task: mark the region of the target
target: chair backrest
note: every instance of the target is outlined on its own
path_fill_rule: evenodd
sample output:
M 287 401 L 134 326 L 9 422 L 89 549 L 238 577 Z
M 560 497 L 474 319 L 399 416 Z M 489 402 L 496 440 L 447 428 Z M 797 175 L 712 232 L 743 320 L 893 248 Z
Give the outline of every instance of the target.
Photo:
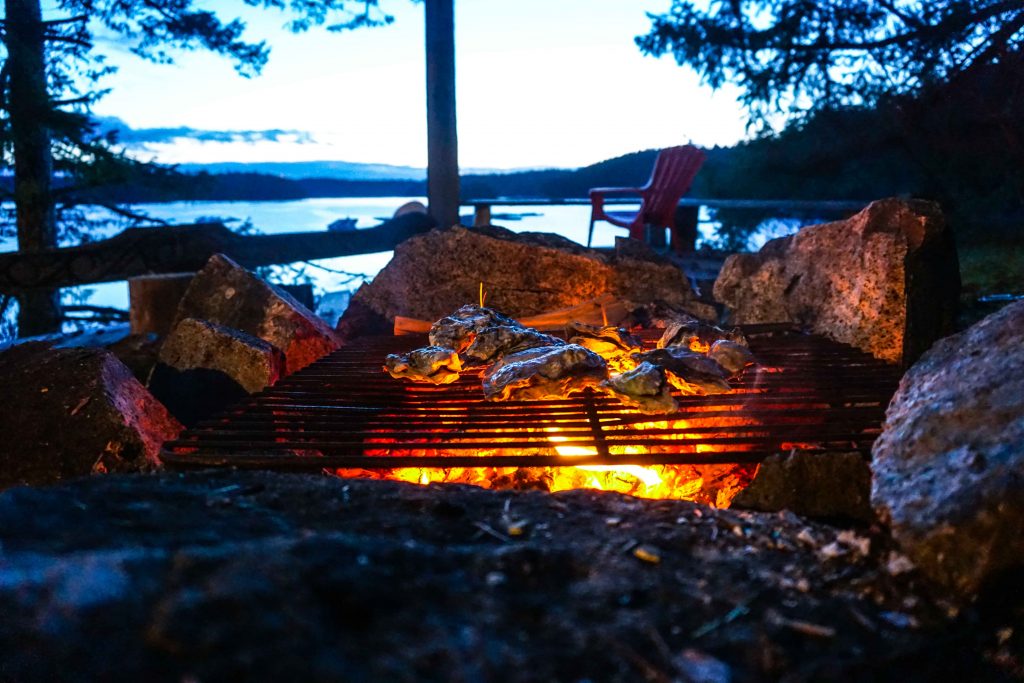
M 656 159 L 650 180 L 643 188 L 643 203 L 642 210 L 645 222 L 662 225 L 672 225 L 676 206 L 683 195 L 689 188 L 705 159 L 705 153 L 695 146 L 687 145 L 662 149 Z

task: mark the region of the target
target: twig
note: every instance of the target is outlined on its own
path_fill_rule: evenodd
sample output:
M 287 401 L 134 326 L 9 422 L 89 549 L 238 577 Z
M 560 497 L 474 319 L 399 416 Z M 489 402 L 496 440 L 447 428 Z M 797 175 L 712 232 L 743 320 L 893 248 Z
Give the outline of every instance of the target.
M 506 535 L 499 532 L 494 529 L 484 522 L 474 522 L 474 526 L 483 532 L 505 543 L 511 543 L 511 538 Z

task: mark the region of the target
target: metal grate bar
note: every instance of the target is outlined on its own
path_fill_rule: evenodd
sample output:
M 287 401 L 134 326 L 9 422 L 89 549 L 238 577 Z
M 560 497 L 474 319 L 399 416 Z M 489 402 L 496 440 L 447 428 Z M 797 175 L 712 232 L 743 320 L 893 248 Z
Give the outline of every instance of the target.
M 676 396 L 680 411 L 670 415 L 641 415 L 608 396 L 588 391 L 562 400 L 484 402 L 478 373 L 466 373 L 456 383 L 440 386 L 413 384 L 392 379 L 380 370 L 385 354 L 406 351 L 423 344 L 423 337 L 373 337 L 343 348 L 229 410 L 186 431 L 179 439 L 164 446 L 163 461 L 174 468 L 224 466 L 289 470 L 416 467 L 502 467 L 621 464 L 755 463 L 775 452 L 796 448 L 813 452 L 842 449 L 868 453 L 879 432 L 886 407 L 899 381 L 899 370 L 851 347 L 779 326 L 751 326 L 744 329 L 761 364 L 733 383 L 734 392 L 716 396 Z M 585 448 L 586 455 L 560 456 L 555 447 Z M 642 334 L 652 347 L 657 330 Z

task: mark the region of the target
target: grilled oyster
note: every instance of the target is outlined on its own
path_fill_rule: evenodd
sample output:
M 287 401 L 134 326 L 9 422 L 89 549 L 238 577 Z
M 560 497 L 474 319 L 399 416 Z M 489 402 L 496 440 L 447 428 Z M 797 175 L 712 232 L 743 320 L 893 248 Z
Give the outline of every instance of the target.
M 619 351 L 632 353 L 638 351 L 642 348 L 642 342 L 624 329 L 616 326 L 599 326 L 578 322 L 571 322 L 567 328 L 570 343 L 578 343 L 604 356 L 606 353 L 611 354 Z
M 648 414 L 662 414 L 676 412 L 679 406 L 676 400 L 672 397 L 664 368 L 645 362 L 632 370 L 612 377 L 601 384 L 604 389 L 627 405 L 638 408 L 642 412 Z
M 570 392 L 596 385 L 608 375 L 605 361 L 595 353 L 578 345 L 565 344 L 558 346 L 538 347 L 505 356 L 488 370 L 483 379 L 484 396 L 489 400 L 533 400 L 551 398 L 564 398 Z
M 450 315 L 435 322 L 429 332 L 430 345 L 454 349 L 457 353 L 465 350 L 473 340 L 475 334 L 486 327 L 499 325 L 518 326 L 516 321 L 494 310 L 474 305 L 465 305 L 460 308 Z
M 462 354 L 469 363 L 481 364 L 493 361 L 507 355 L 531 348 L 550 346 L 560 346 L 566 343 L 560 339 L 541 333 L 534 329 L 515 325 L 498 325 L 484 328 L 476 332 L 472 342 Z
M 684 347 L 692 350 L 706 353 L 714 342 L 720 340 L 726 340 L 734 342 L 743 346 L 747 346 L 747 340 L 739 329 L 725 330 L 713 325 L 697 321 L 673 323 L 667 326 L 663 335 L 657 344 L 657 348 L 678 347 Z
M 668 381 L 685 393 L 716 394 L 730 392 L 731 388 L 726 380 L 728 373 L 715 361 L 703 355 L 678 346 L 671 346 L 633 355 L 633 359 L 639 363 L 648 362 L 661 367 L 668 372 Z
M 708 357 L 716 362 L 726 370 L 731 377 L 736 377 L 747 367 L 757 363 L 756 358 L 746 346 L 730 340 L 722 339 L 714 342 L 708 353 Z
M 429 346 L 412 351 L 407 354 L 391 354 L 386 357 L 384 368 L 391 376 L 397 379 L 406 379 L 417 382 L 427 382 L 437 384 L 446 384 L 456 381 L 462 368 L 458 355 L 450 348 L 435 346 Z

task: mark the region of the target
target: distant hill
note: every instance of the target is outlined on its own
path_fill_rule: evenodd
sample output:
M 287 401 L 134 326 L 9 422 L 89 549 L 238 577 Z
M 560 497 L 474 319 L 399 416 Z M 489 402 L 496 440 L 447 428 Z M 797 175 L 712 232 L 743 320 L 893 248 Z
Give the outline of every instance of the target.
M 425 169 L 415 167 L 336 161 L 304 161 L 300 162 L 256 162 L 252 163 L 232 162 L 225 162 L 201 164 L 180 164 L 177 169 L 186 173 L 231 174 L 238 173 L 267 175 L 290 179 L 317 178 L 340 180 L 423 180 L 427 177 Z
M 250 201 L 342 197 L 415 197 L 427 194 L 424 170 L 409 167 L 341 162 L 265 162 L 248 164 L 225 162 L 213 164 L 185 164 L 177 167 L 178 173 L 160 173 L 141 175 L 133 182 L 80 189 L 73 194 L 77 202 L 120 203 L 152 203 L 176 201 Z M 658 150 L 643 150 L 575 169 L 546 169 L 482 172 L 464 169 L 461 178 L 461 194 L 464 199 L 498 198 L 517 199 L 545 199 L 586 198 L 589 188 L 603 186 L 640 186 L 648 180 Z M 710 188 L 703 187 L 702 177 L 710 174 L 709 167 L 729 149 L 709 150 L 709 162 L 697 179 L 692 194 L 699 196 Z M 11 192 L 13 177 L 0 175 L 0 190 Z M 69 179 L 60 177 L 55 180 L 56 187 L 65 188 Z
M 201 164 L 180 164 L 177 169 L 186 173 L 204 173 L 216 174 L 239 173 L 271 175 L 289 179 L 304 179 L 308 178 L 361 181 L 390 180 L 425 180 L 427 171 L 423 168 L 404 166 L 326 160 L 322 161 L 278 162 L 224 162 Z M 504 173 L 498 169 L 479 168 L 466 168 L 462 172 L 472 174 Z
M 426 193 L 425 176 L 422 170 L 407 167 L 339 162 L 269 162 L 250 164 L 232 163 L 183 165 L 178 167 L 184 174 L 162 180 L 159 184 L 133 183 L 89 192 L 94 198 L 106 201 L 138 203 L 187 200 L 249 201 L 282 200 L 329 197 L 420 196 Z M 645 183 L 658 150 L 644 150 L 576 169 L 548 169 L 481 173 L 464 170 L 461 180 L 462 196 L 466 199 L 502 197 L 507 198 L 546 198 L 551 199 L 585 197 L 590 187 L 601 186 L 633 186 Z

